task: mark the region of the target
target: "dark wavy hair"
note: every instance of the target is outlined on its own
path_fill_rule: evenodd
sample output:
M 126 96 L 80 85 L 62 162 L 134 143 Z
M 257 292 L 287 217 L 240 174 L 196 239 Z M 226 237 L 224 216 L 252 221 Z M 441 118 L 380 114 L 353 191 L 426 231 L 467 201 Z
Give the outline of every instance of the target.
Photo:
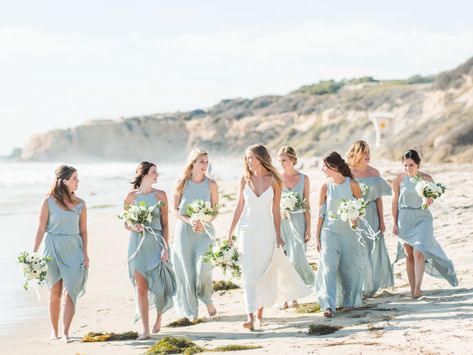
M 334 151 L 324 157 L 323 160 L 324 164 L 329 168 L 338 172 L 344 176 L 346 177 L 350 177 L 351 179 L 355 179 L 354 178 L 349 167 L 339 153 L 338 153 Z
M 421 161 L 421 159 L 417 151 L 412 149 L 410 149 L 405 152 L 402 157 L 402 161 L 403 163 L 406 159 L 410 159 L 412 160 L 418 165 L 420 165 Z
M 77 200 L 75 193 L 70 191 L 64 183 L 64 180 L 69 180 L 73 174 L 73 173 L 77 171 L 74 167 L 65 165 L 60 165 L 55 171 L 55 181 L 50 189 L 49 194 L 57 203 L 66 209 L 70 208 L 65 204 L 66 199 L 69 203 L 74 204 Z
M 142 161 L 138 166 L 136 169 L 134 179 L 130 182 L 133 186 L 134 190 L 140 187 L 142 182 L 143 177 L 149 173 L 149 171 L 152 167 L 156 167 L 156 164 L 150 162 L 144 161 Z

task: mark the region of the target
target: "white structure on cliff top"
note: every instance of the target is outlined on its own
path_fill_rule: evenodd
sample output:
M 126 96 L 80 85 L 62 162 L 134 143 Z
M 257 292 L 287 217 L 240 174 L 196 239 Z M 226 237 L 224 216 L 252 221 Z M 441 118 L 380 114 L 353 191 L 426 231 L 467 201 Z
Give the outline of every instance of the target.
M 394 116 L 393 114 L 386 112 L 375 112 L 369 114 L 369 118 L 372 122 L 375 128 L 376 136 L 376 147 L 380 147 L 391 132 L 391 127 Z

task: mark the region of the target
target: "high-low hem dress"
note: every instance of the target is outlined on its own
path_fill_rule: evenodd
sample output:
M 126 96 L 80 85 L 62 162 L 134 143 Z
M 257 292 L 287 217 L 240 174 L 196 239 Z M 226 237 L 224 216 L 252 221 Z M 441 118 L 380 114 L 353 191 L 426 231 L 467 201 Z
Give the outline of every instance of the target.
M 442 248 L 435 238 L 433 230 L 433 220 L 432 215 L 429 209 L 422 209 L 422 200 L 415 190 L 416 182 L 408 176 L 404 176 L 400 184 L 400 188 L 398 204 L 398 229 L 399 239 L 395 263 L 406 256 L 403 248 L 406 243 L 422 253 L 425 259 L 425 272 L 432 276 L 439 278 L 444 278 L 452 286 L 458 286 L 458 281 L 453 263 L 446 255 Z
M 172 298 L 176 290 L 176 282 L 174 273 L 170 261 L 164 262 L 161 259 L 164 242 L 160 217 L 161 213 L 159 207 L 153 211 L 153 218 L 151 223 L 144 223 L 145 227 L 152 229 L 145 230 L 143 236 L 139 233 L 133 231 L 130 236 L 128 250 L 128 261 L 129 277 L 135 289 L 135 322 L 141 318 L 138 305 L 135 276 L 136 271 L 147 280 L 148 291 L 149 309 L 155 308 L 158 313 L 163 313 L 173 306 L 173 302 Z M 143 201 L 149 206 L 157 204 L 156 192 L 152 192 L 147 194 L 138 194 L 136 197 L 136 203 Z
M 84 266 L 84 259 L 83 242 L 80 233 L 80 217 L 82 209 L 86 204 L 82 201 L 80 202 L 70 210 L 66 210 L 58 205 L 52 197 L 47 198 L 49 213 L 46 230 L 47 234 L 45 240 L 43 255 L 51 257 L 53 259 L 48 265 L 48 269 L 46 279 L 46 283 L 49 289 L 59 281 L 63 279 L 63 285 L 75 306 L 78 298 L 85 293 L 88 271 Z

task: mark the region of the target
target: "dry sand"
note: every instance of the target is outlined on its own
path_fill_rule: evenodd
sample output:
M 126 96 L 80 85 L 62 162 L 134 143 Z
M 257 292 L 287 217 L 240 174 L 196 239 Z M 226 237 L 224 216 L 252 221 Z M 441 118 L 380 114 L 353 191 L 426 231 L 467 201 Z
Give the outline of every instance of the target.
M 126 341 L 102 343 L 82 343 L 78 340 L 89 331 L 108 331 L 121 332 L 140 329 L 140 323 L 133 324 L 134 304 L 132 287 L 128 279 L 126 260 L 128 233 L 114 214 L 105 210 L 92 212 L 101 216 L 89 226 L 91 268 L 86 294 L 78 300 L 77 313 L 72 326 L 72 344 L 49 340 L 49 324 L 47 312 L 47 291 L 42 289 L 44 310 L 40 317 L 25 324 L 1 340 L 2 354 L 141 354 L 164 335 L 187 336 L 200 345 L 211 347 L 229 344 L 261 345 L 262 349 L 248 351 L 244 354 L 269 353 L 277 354 L 292 353 L 329 353 L 362 354 L 381 353 L 462 354 L 473 353 L 473 277 L 471 271 L 473 256 L 473 244 L 470 240 L 473 236 L 473 165 L 433 165 L 425 167 L 427 171 L 449 188 L 444 197 L 432 206 L 436 236 L 449 257 L 454 261 L 460 286 L 452 289 L 446 281 L 425 275 L 423 286 L 424 298 L 415 301 L 410 298 L 404 263 L 395 266 L 395 287 L 381 292 L 373 298 L 366 299 L 364 307 L 348 313 L 338 312 L 334 318 L 326 319 L 320 314 L 296 314 L 293 309 L 282 311 L 274 307 L 265 311 L 267 325 L 255 332 L 249 332 L 240 327 L 245 318 L 241 290 L 218 292 L 213 296 L 219 314 L 211 319 L 207 316 L 204 323 L 189 327 L 179 328 L 163 327 L 161 332 L 148 341 Z M 222 197 L 225 207 L 215 223 L 218 236 L 224 236 L 229 225 L 234 201 Z M 386 238 L 390 257 L 394 258 L 396 239 L 391 235 L 392 221 L 390 214 L 391 198 L 384 198 L 387 229 Z M 307 331 L 311 323 L 341 326 L 341 330 L 327 336 L 308 336 Z M 319 186 L 324 179 L 318 167 L 307 167 L 303 171 L 311 177 L 312 189 L 311 201 L 314 207 Z M 400 169 L 400 164 L 387 162 L 378 166 L 385 177 L 389 178 Z M 236 181 L 220 182 L 221 195 L 235 193 Z M 307 251 L 310 261 L 319 262 L 312 240 Z M 170 310 L 163 316 L 163 326 L 176 319 L 174 310 Z M 315 302 L 317 296 L 313 294 L 299 302 Z M 222 279 L 222 275 L 215 271 L 214 280 Z M 201 306 L 200 315 L 206 316 L 205 306 Z

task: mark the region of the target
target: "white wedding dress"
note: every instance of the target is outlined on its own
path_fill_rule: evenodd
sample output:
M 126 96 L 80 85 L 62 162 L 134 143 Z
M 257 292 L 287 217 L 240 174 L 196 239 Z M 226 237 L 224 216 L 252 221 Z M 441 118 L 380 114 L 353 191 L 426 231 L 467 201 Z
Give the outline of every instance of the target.
M 281 248 L 277 248 L 275 227 L 272 210 L 274 192 L 271 186 L 258 197 L 247 183 L 243 191 L 245 206 L 239 223 L 237 243 L 240 257 L 245 305 L 247 313 L 254 313 L 258 308 L 271 306 L 277 302 L 281 302 L 298 299 L 309 294 L 310 290 L 305 285 L 303 281 L 286 256 Z

